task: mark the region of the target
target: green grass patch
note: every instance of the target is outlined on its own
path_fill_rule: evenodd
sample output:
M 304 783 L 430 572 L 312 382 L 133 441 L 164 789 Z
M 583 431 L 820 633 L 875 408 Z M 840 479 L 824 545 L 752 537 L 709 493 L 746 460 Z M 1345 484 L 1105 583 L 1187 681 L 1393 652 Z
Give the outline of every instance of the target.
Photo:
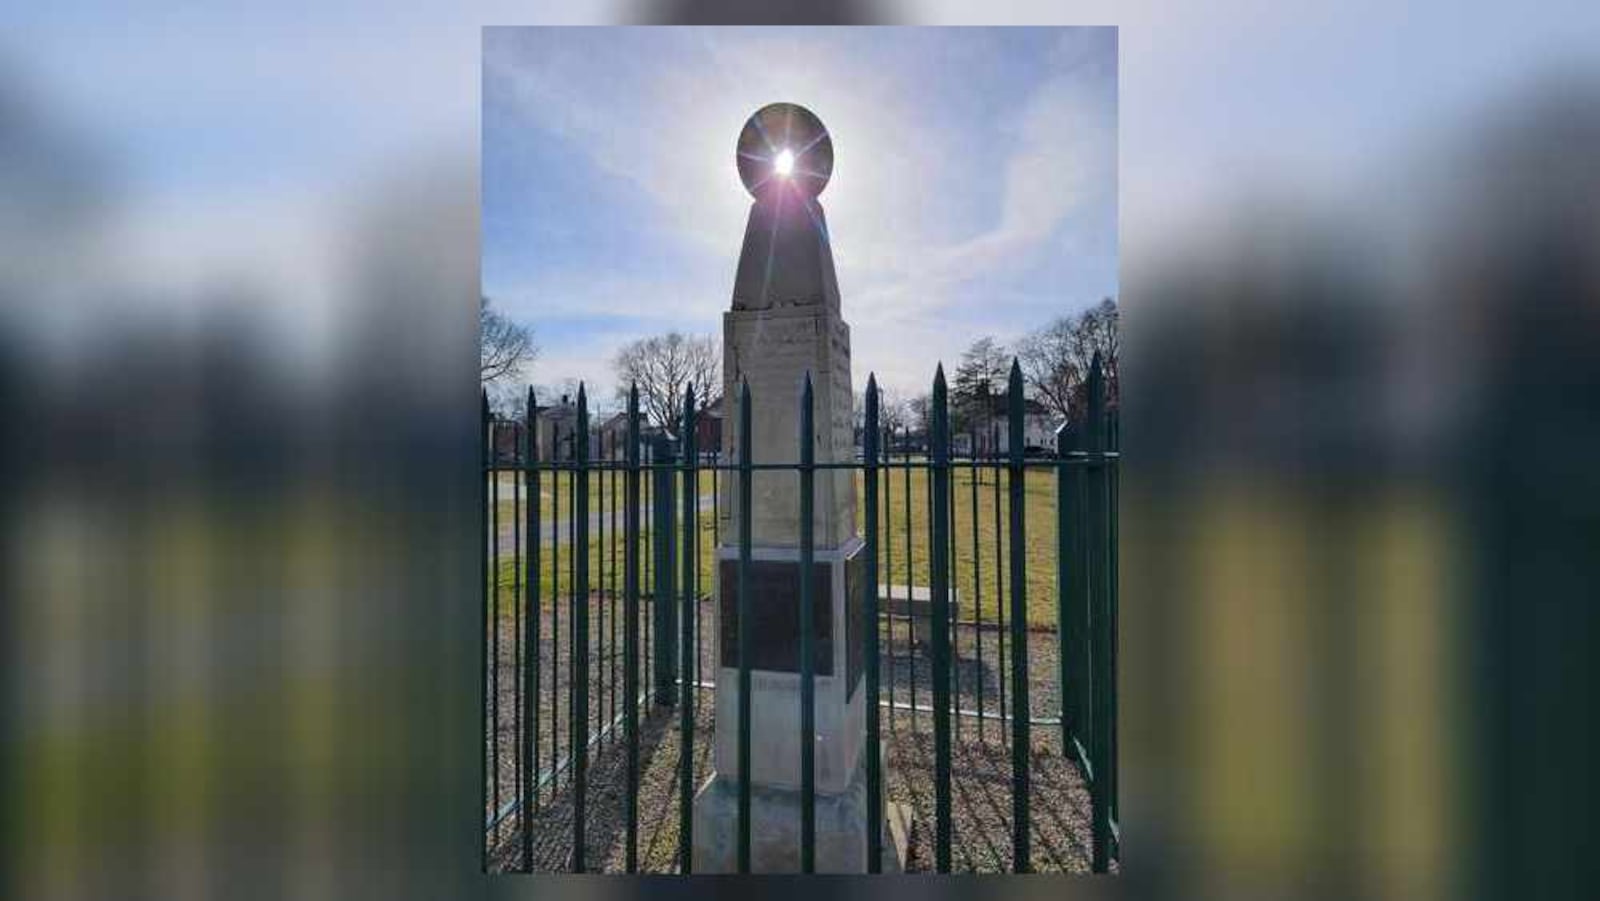
M 996 623 L 1003 603 L 1009 620 L 1011 581 L 1009 567 L 1009 490 L 1007 474 L 958 469 L 953 476 L 952 582 L 960 593 L 962 619 L 978 616 Z M 926 585 L 930 583 L 930 496 L 926 471 L 884 471 L 880 492 L 880 568 L 880 583 Z M 1056 627 L 1056 488 L 1054 472 L 1037 468 L 1026 473 L 1024 495 L 1025 556 L 1027 619 L 1031 629 Z M 591 534 L 588 545 L 590 587 L 622 591 L 625 556 L 622 509 L 619 503 L 614 533 L 607 515 L 603 530 Z M 539 550 L 538 586 L 542 605 L 548 609 L 555 597 L 568 598 L 572 589 L 572 548 L 564 539 L 553 554 L 547 537 Z M 715 511 L 706 509 L 699 516 L 700 592 L 709 595 L 713 586 L 715 543 Z M 528 563 L 501 553 L 498 571 L 501 616 L 510 617 L 514 586 L 529 581 Z M 648 595 L 654 583 L 654 561 L 650 546 L 650 516 L 643 516 L 640 546 L 641 592 Z M 858 527 L 864 511 L 864 480 L 856 474 Z M 704 496 L 710 496 L 709 476 L 702 476 Z M 561 487 L 564 508 L 568 487 L 564 478 Z M 729 491 L 732 481 L 723 479 L 720 488 Z M 565 510 L 557 521 L 567 523 Z

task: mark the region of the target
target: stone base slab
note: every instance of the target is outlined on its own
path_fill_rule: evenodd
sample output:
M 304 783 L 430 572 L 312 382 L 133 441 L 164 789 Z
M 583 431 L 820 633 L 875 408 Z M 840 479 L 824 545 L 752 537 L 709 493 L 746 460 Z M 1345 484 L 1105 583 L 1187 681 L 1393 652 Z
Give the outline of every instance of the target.
M 835 795 L 817 794 L 815 809 L 816 836 L 815 869 L 817 873 L 866 873 L 866 800 L 865 769 L 861 766 L 846 791 Z M 754 784 L 751 789 L 751 873 L 800 873 L 801 796 L 798 791 Z M 714 775 L 702 786 L 693 804 L 694 829 L 693 866 L 695 874 L 733 873 L 737 871 L 738 814 L 738 781 Z M 893 802 L 884 806 L 882 873 L 904 873 L 911 823 L 910 806 Z

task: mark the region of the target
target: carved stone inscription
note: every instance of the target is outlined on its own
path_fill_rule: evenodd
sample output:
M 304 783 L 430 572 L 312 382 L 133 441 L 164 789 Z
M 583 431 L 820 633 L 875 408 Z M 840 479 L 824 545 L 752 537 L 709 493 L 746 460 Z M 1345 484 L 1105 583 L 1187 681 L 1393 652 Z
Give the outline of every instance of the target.
M 752 669 L 799 673 L 799 563 L 790 561 L 751 561 L 749 574 L 748 603 L 753 619 L 749 633 Z M 815 633 L 815 675 L 832 676 L 833 666 L 830 564 L 813 563 L 812 586 Z M 738 560 L 724 560 L 719 563 L 720 631 L 720 666 L 738 668 Z

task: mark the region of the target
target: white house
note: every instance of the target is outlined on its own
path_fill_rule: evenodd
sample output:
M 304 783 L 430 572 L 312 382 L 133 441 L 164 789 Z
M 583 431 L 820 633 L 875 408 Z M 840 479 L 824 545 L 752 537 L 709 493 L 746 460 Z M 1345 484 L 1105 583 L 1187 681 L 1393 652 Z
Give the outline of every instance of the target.
M 1010 451 L 1008 415 L 1009 403 L 1006 395 L 992 395 L 987 411 L 979 410 L 969 428 L 952 436 L 952 449 L 955 454 L 971 455 L 975 444 L 978 456 L 1007 455 Z M 1042 403 L 1029 399 L 1024 401 L 1023 444 L 1025 452 L 1052 451 L 1055 446 L 1055 432 L 1060 422 Z

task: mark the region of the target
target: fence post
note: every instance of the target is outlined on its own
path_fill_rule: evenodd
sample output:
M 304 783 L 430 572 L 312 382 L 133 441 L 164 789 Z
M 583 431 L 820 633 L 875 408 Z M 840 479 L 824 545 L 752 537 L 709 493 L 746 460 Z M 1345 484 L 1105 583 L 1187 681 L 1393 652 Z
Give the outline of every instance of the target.
M 1025 446 L 1023 380 L 1019 361 L 1014 357 L 1008 384 L 1009 504 L 1012 665 L 1012 694 L 1015 707 L 1012 723 L 1013 870 L 1024 873 L 1031 871 L 1029 798 L 1031 789 L 1030 761 L 1031 743 L 1031 720 L 1027 630 L 1025 504 Z
M 867 829 L 867 873 L 880 873 L 884 824 L 879 715 L 879 642 L 880 634 L 878 584 L 878 461 L 879 397 L 874 374 L 869 374 L 866 392 L 863 440 L 864 492 L 865 569 L 862 589 L 866 628 L 865 669 Z
M 1107 872 L 1109 862 L 1110 826 L 1109 806 L 1110 792 L 1110 626 L 1109 593 L 1106 579 L 1108 543 L 1107 528 L 1107 485 L 1104 453 L 1104 390 L 1101 359 L 1097 353 L 1091 366 L 1088 382 L 1087 442 L 1089 455 L 1087 496 L 1088 514 L 1090 659 L 1093 672 L 1091 679 L 1091 720 L 1090 753 L 1094 778 L 1090 784 L 1092 823 L 1092 871 Z
M 1075 561 L 1070 561 L 1069 548 L 1073 529 L 1068 509 L 1072 494 L 1068 485 L 1073 469 L 1069 460 L 1074 442 L 1070 421 L 1062 423 L 1055 432 L 1056 446 L 1056 570 L 1058 662 L 1058 694 L 1060 706 L 1061 745 L 1063 757 L 1071 762 L 1073 730 L 1076 712 L 1072 687 L 1070 659 L 1073 652 L 1070 622 L 1069 585 L 1074 572 Z
M 639 751 L 638 719 L 640 695 L 639 680 L 639 582 L 639 507 L 640 503 L 639 416 L 638 389 L 636 383 L 630 386 L 627 408 L 624 525 L 624 614 L 626 618 L 624 680 L 626 711 L 624 728 L 627 751 L 626 796 L 627 828 L 624 867 L 629 874 L 637 871 Z
M 682 550 L 681 596 L 684 604 L 679 618 L 681 647 L 680 755 L 679 854 L 680 874 L 692 873 L 693 822 L 692 824 L 695 694 L 694 663 L 698 655 L 694 632 L 696 599 L 694 574 L 697 562 L 695 558 L 698 494 L 696 486 L 695 401 L 693 387 L 691 383 L 685 390 L 680 430 L 682 451 Z
M 927 477 L 932 480 L 931 543 L 931 626 L 933 649 L 932 672 L 933 713 L 935 736 L 935 799 L 936 827 L 935 852 L 937 873 L 949 873 L 951 865 L 951 839 L 950 650 L 948 541 L 945 532 L 948 527 L 949 484 L 947 478 L 949 466 L 949 435 L 946 380 L 941 365 L 936 372 L 932 397 L 932 433 L 930 437 L 932 464 Z
M 573 788 L 574 871 L 580 873 L 586 871 L 585 852 L 589 685 L 589 656 L 588 633 L 589 611 L 589 559 L 588 548 L 589 474 L 588 470 L 589 444 L 588 414 L 585 386 L 580 382 L 577 401 L 577 420 L 574 435 L 576 455 L 575 520 L 576 536 L 572 550 L 574 557 L 574 615 L 573 626 L 574 662 L 572 678 L 574 689 L 573 724 L 569 734 L 572 742 Z
M 1066 509 L 1069 548 L 1065 587 L 1067 673 L 1069 682 L 1063 700 L 1068 703 L 1069 732 L 1064 754 L 1076 763 L 1086 779 L 1092 779 L 1092 765 L 1089 754 L 1090 738 L 1094 724 L 1090 700 L 1091 681 L 1089 591 L 1086 487 L 1088 483 L 1087 457 L 1075 452 L 1067 473 L 1068 495 Z M 1068 436 L 1074 452 L 1083 451 L 1086 446 L 1082 429 L 1072 429 Z
M 540 521 L 539 472 L 535 466 L 537 451 L 537 411 L 535 394 L 531 386 L 527 392 L 525 415 L 527 450 L 524 458 L 526 491 L 528 495 L 526 510 L 527 520 L 525 535 L 528 559 L 528 610 L 524 625 L 528 635 L 525 644 L 530 659 L 523 671 L 527 683 L 523 694 L 524 706 L 522 721 L 529 734 L 524 737 L 523 750 L 524 783 L 522 787 L 521 806 L 523 827 L 521 852 L 524 872 L 532 870 L 532 836 L 529 819 L 537 801 L 536 787 L 538 779 L 537 756 L 539 730 L 538 703 L 540 684 L 541 597 L 538 526 Z
M 671 443 L 665 434 L 658 434 L 653 442 L 652 471 L 653 492 L 651 541 L 654 559 L 652 601 L 655 640 L 654 648 L 655 703 L 664 707 L 674 703 L 677 673 L 676 646 L 674 641 L 676 613 L 673 600 L 674 596 L 673 464 L 675 460 Z

